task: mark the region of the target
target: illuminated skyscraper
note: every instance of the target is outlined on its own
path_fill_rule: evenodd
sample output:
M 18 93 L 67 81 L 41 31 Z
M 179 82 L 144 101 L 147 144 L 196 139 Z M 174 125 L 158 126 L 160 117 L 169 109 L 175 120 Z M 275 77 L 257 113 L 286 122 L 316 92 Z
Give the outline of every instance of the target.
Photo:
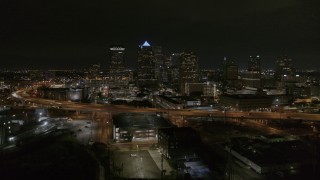
M 138 55 L 137 71 L 137 75 L 138 85 L 141 86 L 147 86 L 154 85 L 156 82 L 155 74 L 155 70 L 154 55 L 152 47 L 146 40 L 143 44 L 139 46 Z
M 180 53 L 174 53 L 167 57 L 165 62 L 165 66 L 167 73 L 168 81 L 168 86 L 174 89 L 176 89 L 180 88 L 179 81 L 180 80 L 179 77 L 180 58 Z
M 260 61 L 260 56 L 258 55 L 256 56 L 250 56 L 250 59 L 248 65 L 248 71 L 252 71 L 261 72 Z
M 154 66 L 155 72 L 155 77 L 159 82 L 163 82 L 164 78 L 164 62 L 165 58 L 162 51 L 162 47 L 160 46 L 152 46 L 153 54 L 154 65 L 155 67 Z
M 164 62 L 164 66 L 165 68 L 169 68 L 173 65 L 172 62 L 172 56 L 165 56 Z
M 180 84 L 181 90 L 184 94 L 185 92 L 185 84 L 188 83 L 195 83 L 199 82 L 199 71 L 198 67 L 199 61 L 198 56 L 193 52 L 184 52 L 180 54 L 180 68 L 179 68 Z
M 225 68 L 225 79 L 228 81 L 237 80 L 238 78 L 238 67 L 235 63 L 235 62 L 226 58 L 224 58 Z
M 110 82 L 116 83 L 120 83 L 127 82 L 128 80 L 126 73 L 125 56 L 125 48 L 122 46 L 111 46 L 109 50 L 110 61 L 109 64 L 109 72 Z
M 230 60 L 225 57 L 224 60 L 224 91 L 231 88 L 234 88 L 239 86 L 238 71 L 238 65 L 232 60 Z
M 243 72 L 242 75 L 242 80 L 244 85 L 247 86 L 256 88 L 260 88 L 261 86 L 261 73 L 260 60 L 260 56 L 258 55 L 256 56 L 250 56 L 249 62 L 248 63 L 248 67 L 247 71 Z
M 276 63 L 275 74 L 275 79 L 279 81 L 286 79 L 290 79 L 293 75 L 294 74 L 294 70 L 292 64 L 292 59 L 287 56 L 279 56 L 277 59 Z

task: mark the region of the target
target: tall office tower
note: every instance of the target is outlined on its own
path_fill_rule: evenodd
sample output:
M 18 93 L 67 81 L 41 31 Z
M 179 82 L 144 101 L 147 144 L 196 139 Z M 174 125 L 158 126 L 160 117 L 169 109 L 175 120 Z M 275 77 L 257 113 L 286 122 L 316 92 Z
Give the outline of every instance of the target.
M 172 53 L 167 59 L 165 63 L 167 72 L 168 80 L 168 86 L 174 89 L 178 89 L 180 88 L 179 81 L 180 80 L 179 77 L 180 58 L 180 53 Z
M 109 64 L 109 72 L 110 82 L 114 84 L 126 84 L 128 81 L 128 76 L 126 72 L 125 57 L 125 48 L 122 46 L 111 46 L 109 50 L 110 61 Z
M 171 56 L 171 65 L 176 67 L 180 67 L 181 59 L 181 53 L 173 53 Z
M 165 56 L 164 59 L 164 68 L 168 69 L 169 68 L 172 66 L 172 57 L 170 56 Z
M 171 69 L 172 64 L 171 60 L 171 56 L 164 55 L 163 70 L 163 83 L 167 84 L 170 83 Z
M 258 55 L 256 56 L 250 56 L 250 59 L 248 65 L 248 71 L 252 71 L 261 72 L 260 61 L 260 56 Z
M 139 46 L 138 55 L 137 71 L 137 75 L 138 85 L 141 87 L 150 87 L 156 84 L 155 73 L 155 67 L 153 51 L 152 47 L 146 40 L 143 44 Z
M 238 67 L 233 60 L 230 60 L 225 57 L 224 60 L 224 92 L 226 89 L 238 87 L 239 86 L 238 71 Z
M 238 78 L 238 67 L 235 63 L 235 62 L 226 58 L 224 58 L 225 68 L 225 73 L 224 71 L 225 77 L 225 78 L 227 81 L 230 80 L 237 80 Z
M 256 88 L 260 88 L 261 86 L 261 73 L 260 60 L 260 56 L 258 55 L 256 56 L 250 56 L 249 62 L 248 63 L 248 67 L 247 71 L 243 72 L 242 75 L 242 80 L 244 85 L 247 86 Z
M 287 79 L 291 79 L 294 73 L 294 70 L 292 64 L 292 59 L 287 56 L 279 56 L 276 61 L 275 75 L 275 79 L 279 81 L 285 80 Z
M 155 73 L 155 77 L 159 82 L 163 82 L 164 80 L 164 56 L 162 51 L 162 47 L 160 46 L 152 46 L 153 56 Z
M 180 66 L 179 70 L 180 82 L 180 89 L 182 93 L 186 93 L 185 87 L 186 89 L 186 83 L 197 83 L 199 80 L 199 70 L 198 66 L 199 62 L 198 56 L 193 52 L 182 52 L 180 55 Z

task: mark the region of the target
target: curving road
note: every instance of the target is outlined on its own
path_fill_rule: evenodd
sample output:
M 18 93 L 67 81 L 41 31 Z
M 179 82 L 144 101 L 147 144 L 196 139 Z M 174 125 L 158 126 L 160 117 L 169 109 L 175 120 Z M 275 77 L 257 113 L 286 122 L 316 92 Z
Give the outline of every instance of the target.
M 57 106 L 64 109 L 69 110 L 83 111 L 98 112 L 129 112 L 133 113 L 154 112 L 163 113 L 172 116 L 209 116 L 213 118 L 235 118 L 252 119 L 289 120 L 301 120 L 320 121 L 320 114 L 303 113 L 295 112 L 253 112 L 231 111 L 209 111 L 201 110 L 179 109 L 171 109 L 149 108 L 139 108 L 123 105 L 107 105 L 95 104 L 79 103 L 53 100 L 37 98 L 30 97 L 23 93 L 25 91 L 19 91 L 15 94 L 17 94 L 26 101 L 29 101 L 37 104 L 41 104 L 47 106 Z

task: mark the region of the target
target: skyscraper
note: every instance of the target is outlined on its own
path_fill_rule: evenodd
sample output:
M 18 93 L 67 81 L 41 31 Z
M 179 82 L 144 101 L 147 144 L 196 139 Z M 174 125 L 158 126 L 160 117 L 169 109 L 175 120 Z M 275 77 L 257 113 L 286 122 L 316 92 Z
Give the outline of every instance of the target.
M 178 89 L 180 88 L 179 81 L 179 76 L 180 58 L 180 53 L 174 53 L 167 57 L 167 58 L 165 62 L 166 69 L 168 78 L 168 86 L 174 89 Z
M 248 62 L 248 67 L 247 71 L 243 72 L 242 75 L 242 81 L 245 86 L 247 86 L 256 88 L 260 88 L 261 86 L 261 73 L 260 60 L 260 56 L 258 55 L 256 56 L 250 56 L 250 58 Z
M 185 84 L 188 83 L 197 83 L 199 80 L 199 71 L 198 67 L 199 61 L 198 56 L 193 52 L 182 52 L 180 55 L 180 66 L 179 70 L 180 82 L 181 91 L 184 93 L 185 93 L 184 88 L 185 90 Z
M 224 86 L 223 91 L 227 91 L 225 90 L 232 88 L 230 89 L 235 88 L 239 86 L 238 71 L 238 65 L 232 60 L 230 60 L 225 57 L 224 60 Z
M 256 56 L 250 56 L 250 59 L 248 65 L 248 71 L 252 71 L 261 72 L 260 61 L 260 56 L 258 55 Z
M 283 80 L 283 78 L 288 79 L 293 76 L 294 72 L 293 66 L 292 63 L 292 59 L 287 56 L 279 56 L 276 61 L 275 75 L 275 79 L 279 81 Z
M 122 46 L 111 46 L 109 50 L 110 59 L 109 66 L 109 72 L 110 82 L 115 83 L 121 83 L 125 81 L 126 78 L 127 80 L 126 72 L 125 59 L 124 61 L 125 52 L 125 48 Z
M 139 47 L 138 53 L 137 72 L 137 76 L 138 84 L 140 87 L 144 86 L 148 86 L 153 85 L 156 83 L 155 74 L 155 67 L 153 51 L 152 46 L 146 41 L 141 45 Z
M 159 82 L 163 82 L 164 80 L 164 58 L 165 58 L 163 54 L 162 47 L 160 46 L 152 46 L 153 54 L 154 67 L 155 71 L 155 77 Z
M 233 60 L 230 60 L 225 57 L 224 59 L 225 69 L 225 78 L 227 81 L 232 80 L 237 80 L 238 78 L 238 67 Z

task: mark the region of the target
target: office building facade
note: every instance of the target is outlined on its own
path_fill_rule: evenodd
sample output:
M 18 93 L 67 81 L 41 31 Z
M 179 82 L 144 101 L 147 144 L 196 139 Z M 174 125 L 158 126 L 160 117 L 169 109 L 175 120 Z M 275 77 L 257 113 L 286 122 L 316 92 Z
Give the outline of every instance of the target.
M 122 84 L 127 84 L 128 82 L 128 77 L 126 69 L 127 69 L 125 63 L 125 48 L 122 46 L 111 46 L 109 49 L 109 56 L 110 60 L 109 65 L 109 79 L 112 84 L 117 84 L 115 85 Z
M 155 70 L 154 55 L 152 47 L 146 40 L 141 46 L 140 44 L 138 52 L 137 71 L 137 82 L 140 87 L 148 87 L 156 84 L 157 83 L 157 79 L 155 77 Z
M 193 52 L 182 52 L 180 55 L 180 65 L 179 69 L 180 83 L 180 89 L 182 93 L 186 93 L 186 87 L 185 87 L 187 83 L 195 83 L 199 82 L 199 59 L 197 55 Z

